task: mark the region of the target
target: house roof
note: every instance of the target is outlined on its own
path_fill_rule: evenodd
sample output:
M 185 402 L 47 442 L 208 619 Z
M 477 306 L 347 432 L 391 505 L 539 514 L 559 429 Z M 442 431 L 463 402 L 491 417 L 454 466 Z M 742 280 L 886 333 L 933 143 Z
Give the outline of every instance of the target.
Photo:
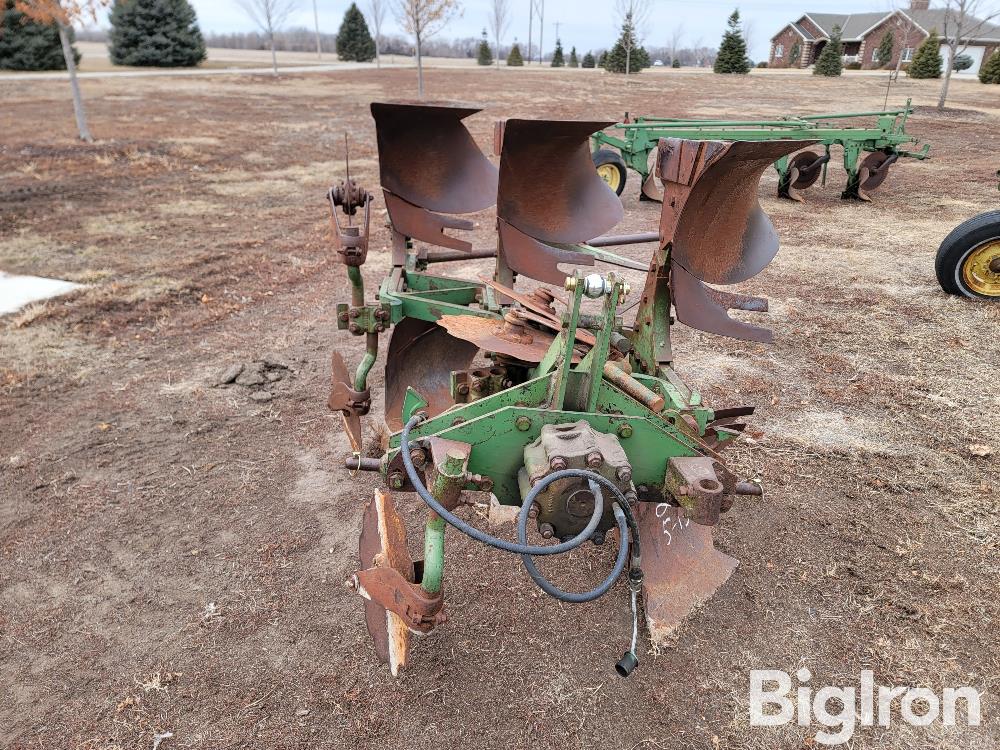
M 796 22 L 788 23 L 778 31 L 771 39 L 773 40 L 782 34 L 785 30 L 790 28 L 806 41 L 814 41 L 816 37 L 803 26 Z
M 870 30 L 891 16 L 892 12 L 872 12 L 851 14 L 807 13 L 803 16 L 814 22 L 825 34 L 818 38 L 829 38 L 835 26 L 840 26 L 842 40 L 850 42 L 861 41 Z M 939 9 L 895 11 L 907 17 L 928 34 L 933 28 L 943 35 L 946 24 L 947 9 Z M 965 26 L 974 30 L 967 37 L 963 34 L 963 39 L 990 41 L 1000 41 L 1000 26 L 989 23 L 981 22 L 969 16 Z M 949 26 L 955 26 L 952 21 Z M 797 23 L 791 25 L 798 27 Z

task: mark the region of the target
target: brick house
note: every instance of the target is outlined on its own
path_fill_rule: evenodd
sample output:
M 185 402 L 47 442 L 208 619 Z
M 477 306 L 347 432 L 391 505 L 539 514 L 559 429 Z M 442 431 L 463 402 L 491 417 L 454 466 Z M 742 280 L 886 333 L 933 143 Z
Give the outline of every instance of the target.
M 905 65 L 932 29 L 943 35 L 946 26 L 946 9 L 929 9 L 929 0 L 913 0 L 908 10 L 847 14 L 807 13 L 782 28 L 771 40 L 769 67 L 781 68 L 792 67 L 806 68 L 814 64 L 837 25 L 841 29 L 845 64 L 859 63 L 864 70 L 895 66 L 900 54 Z M 965 25 L 974 29 L 969 39 L 959 40 L 968 46 L 964 53 L 973 59 L 972 67 L 955 75 L 977 75 L 981 65 L 1000 45 L 1000 26 L 970 19 Z M 878 60 L 878 47 L 884 35 L 891 30 L 894 41 L 893 53 L 890 60 Z M 946 65 L 948 59 L 946 48 L 941 51 Z

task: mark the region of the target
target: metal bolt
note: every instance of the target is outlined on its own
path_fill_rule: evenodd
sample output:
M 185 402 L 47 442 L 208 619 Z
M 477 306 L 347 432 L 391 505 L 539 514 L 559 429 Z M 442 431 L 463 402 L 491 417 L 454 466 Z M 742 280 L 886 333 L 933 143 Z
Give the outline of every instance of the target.
M 468 383 L 460 383 L 457 388 L 457 392 L 461 395 L 468 395 L 470 389 Z
M 541 536 L 545 539 L 549 539 L 553 537 L 554 533 L 554 528 L 551 524 L 547 523 L 539 524 L 539 529 Z
M 599 546 L 605 543 L 606 536 L 604 532 L 596 531 L 591 535 L 591 540 L 594 544 Z
M 586 463 L 589 468 L 593 469 L 600 468 L 603 464 L 604 460 L 602 454 L 595 450 L 594 452 L 588 453 L 586 457 Z
M 352 333 L 356 333 L 360 332 L 360 328 L 359 327 L 356 323 L 351 323 L 349 326 L 349 331 Z
M 349 314 L 345 311 L 341 313 L 340 313 L 338 317 L 341 322 L 348 322 L 349 318 Z
M 648 486 L 644 484 L 640 484 L 636 489 L 640 496 L 647 494 L 649 490 Z
M 358 318 L 360 313 L 358 309 L 356 308 L 352 308 L 349 312 L 349 317 L 352 319 L 356 319 Z
M 627 438 L 631 437 L 633 433 L 633 429 L 631 425 L 627 424 L 623 424 L 619 426 L 617 432 L 618 436 L 622 438 Z
M 574 275 L 574 277 L 567 277 L 565 282 L 564 287 L 567 291 L 575 291 L 577 284 L 577 279 Z
M 424 466 L 426 462 L 426 454 L 421 448 L 414 448 L 410 450 L 410 458 L 412 463 L 419 468 Z
M 390 488 L 398 490 L 402 488 L 404 483 L 403 475 L 399 472 L 393 472 L 388 476 L 388 481 Z
M 617 477 L 621 482 L 626 483 L 631 482 L 632 476 L 632 472 L 630 467 L 627 466 L 623 466 L 618 469 L 617 473 Z
M 549 468 L 554 471 L 559 471 L 563 470 L 567 468 L 567 462 L 565 458 L 560 456 L 555 456 L 550 459 Z
M 480 479 L 478 484 L 479 488 L 484 492 L 488 492 L 492 490 L 494 486 L 494 481 L 489 477 L 485 476 Z
M 525 415 L 521 415 L 516 418 L 515 423 L 516 428 L 520 431 L 526 431 L 530 429 L 531 425 L 531 419 Z
M 386 326 L 382 323 L 378 323 L 375 328 L 376 328 L 376 332 L 383 332 L 386 330 Z
M 537 518 L 540 510 L 540 506 L 537 502 L 533 502 L 528 512 L 528 518 L 533 519 Z

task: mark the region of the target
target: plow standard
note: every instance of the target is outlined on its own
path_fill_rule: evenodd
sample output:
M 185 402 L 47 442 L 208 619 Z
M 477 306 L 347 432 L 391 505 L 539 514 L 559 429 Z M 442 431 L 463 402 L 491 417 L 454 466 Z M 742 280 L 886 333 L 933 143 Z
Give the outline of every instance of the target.
M 909 157 L 921 160 L 928 158 L 929 144 L 917 152 L 902 148 L 906 144 L 917 144 L 917 139 L 905 133 L 905 126 L 912 109 L 908 100 L 904 108 L 888 111 L 791 116 L 769 121 L 709 120 L 639 117 L 612 125 L 610 131 L 595 132 L 592 137 L 593 161 L 600 175 L 619 196 L 626 183 L 628 168 L 642 177 L 642 198 L 661 201 L 661 192 L 657 178 L 650 166 L 650 156 L 662 138 L 708 139 L 726 141 L 816 140 L 824 151 L 810 150 L 777 158 L 773 166 L 779 174 L 778 196 L 802 202 L 801 192 L 815 184 L 821 177 L 825 185 L 832 145 L 841 147 L 847 180 L 842 198 L 871 201 L 870 193 L 884 182 L 891 166 L 901 158 Z M 872 125 L 843 127 L 832 123 L 860 118 L 875 119 Z
M 670 328 L 676 321 L 713 334 L 761 342 L 771 341 L 771 331 L 730 317 L 729 310 L 766 312 L 767 301 L 717 288 L 751 279 L 768 265 L 778 251 L 777 234 L 756 200 L 758 180 L 767 167 L 813 141 L 726 142 L 662 139 L 652 172 L 666 195 L 657 232 L 589 242 L 622 220 L 622 203 L 594 171 L 588 139 L 612 122 L 506 120 L 495 129 L 499 169 L 482 153 L 462 121 L 478 110 L 461 107 L 374 103 L 381 186 L 392 234 L 391 267 L 370 299 L 359 271 L 367 258 L 371 194 L 349 180 L 330 191 L 337 250 L 352 283 L 352 303 L 338 305 L 338 327 L 366 339 L 366 355 L 352 372 L 335 350 L 330 408 L 341 413 L 355 453 L 344 460 L 349 469 L 379 472 L 385 485 L 366 506 L 359 545 L 360 566 L 348 584 L 365 599 L 367 626 L 378 654 L 396 674 L 408 661 L 411 634 L 426 634 L 445 622 L 444 537 L 447 525 L 485 544 L 518 555 L 532 580 L 550 595 L 567 602 L 588 602 L 608 592 L 624 576 L 634 619 L 630 643 L 616 670 L 625 677 L 636 667 L 640 610 L 655 644 L 671 643 L 684 619 L 729 578 L 738 561 L 714 548 L 712 529 L 737 498 L 763 492 L 726 465 L 723 451 L 742 432 L 754 406 L 713 409 L 674 372 Z M 585 543 L 603 544 L 615 539 L 617 558 L 606 578 L 589 592 L 560 591 L 539 572 L 533 558 L 563 554 Z M 391 331 L 385 368 L 385 452 L 380 459 L 364 457 L 362 420 L 372 406 L 367 378 L 378 356 L 380 336 Z M 499 504 L 519 509 L 516 542 L 492 536 L 463 520 L 460 508 L 478 493 L 491 493 Z M 427 506 L 422 560 L 412 559 L 393 494 L 415 491 Z M 474 225 L 460 216 L 496 206 L 496 235 L 488 248 L 475 248 L 459 235 Z M 428 273 L 430 265 L 473 258 L 496 258 L 489 276 L 465 278 Z M 650 263 L 637 263 L 598 246 L 654 241 Z M 621 269 L 644 271 L 643 288 L 631 289 Z M 538 182 L 539 159 L 549 165 L 543 185 Z

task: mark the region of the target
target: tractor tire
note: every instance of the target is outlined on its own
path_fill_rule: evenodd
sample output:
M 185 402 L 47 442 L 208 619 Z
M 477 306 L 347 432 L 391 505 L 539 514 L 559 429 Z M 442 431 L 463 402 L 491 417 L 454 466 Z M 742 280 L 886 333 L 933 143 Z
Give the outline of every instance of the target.
M 592 154 L 593 161 L 598 174 L 619 197 L 622 193 L 626 184 L 627 174 L 627 168 L 624 160 L 618 152 L 608 149 L 600 149 Z
M 935 269 L 939 284 L 945 292 L 977 299 L 1000 301 L 1000 211 L 990 211 L 968 219 L 950 232 L 940 245 L 936 256 Z

